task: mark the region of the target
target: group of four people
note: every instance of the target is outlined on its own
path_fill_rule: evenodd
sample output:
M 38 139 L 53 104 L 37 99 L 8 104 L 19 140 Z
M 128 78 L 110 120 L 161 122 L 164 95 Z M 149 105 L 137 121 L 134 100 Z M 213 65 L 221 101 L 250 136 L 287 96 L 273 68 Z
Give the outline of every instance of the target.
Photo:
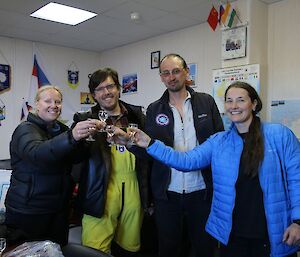
M 262 108 L 261 100 L 253 88 L 246 83 L 236 82 L 228 88 L 225 94 L 225 109 L 233 125 L 229 131 L 223 132 L 223 123 L 213 98 L 208 94 L 196 92 L 186 84 L 189 71 L 185 60 L 177 54 L 168 54 L 161 61 L 159 69 L 161 79 L 167 88 L 161 98 L 149 105 L 145 116 L 140 106 L 131 105 L 120 100 L 120 85 L 117 72 L 109 68 L 98 70 L 90 76 L 89 89 L 97 104 L 88 112 L 75 114 L 71 130 L 58 121 L 62 105 L 62 93 L 57 87 L 45 86 L 39 89 L 36 100 L 36 112 L 29 114 L 27 121 L 20 124 L 13 134 L 10 147 L 12 171 L 11 183 L 6 198 L 6 225 L 23 230 L 29 240 L 50 239 L 63 245 L 67 243 L 69 201 L 72 191 L 71 168 L 74 163 L 83 162 L 80 180 L 79 197 L 83 213 L 82 224 L 82 241 L 84 245 L 120 256 L 138 256 L 141 245 L 140 232 L 144 214 L 151 213 L 153 208 L 157 229 L 160 257 L 187 257 L 186 248 L 192 248 L 194 256 L 213 257 L 216 239 L 221 242 L 221 257 L 266 256 L 280 257 L 295 256 L 300 240 L 300 145 L 293 133 L 282 125 L 262 124 L 257 114 Z M 99 120 L 97 114 L 100 109 L 105 110 L 109 117 L 105 122 Z M 126 129 L 130 123 L 136 123 L 140 129 Z M 96 132 L 104 129 L 112 129 L 114 134 Z M 95 141 L 90 143 L 84 139 L 93 134 Z

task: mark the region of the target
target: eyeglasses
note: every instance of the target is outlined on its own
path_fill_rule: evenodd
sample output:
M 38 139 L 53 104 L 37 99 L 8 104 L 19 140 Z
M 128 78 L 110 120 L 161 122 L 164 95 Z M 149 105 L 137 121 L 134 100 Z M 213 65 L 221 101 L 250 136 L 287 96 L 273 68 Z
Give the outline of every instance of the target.
M 163 77 L 167 77 L 171 75 L 172 73 L 172 75 L 176 75 L 180 74 L 183 70 L 183 69 L 176 68 L 171 71 L 167 70 L 165 70 L 160 72 L 160 75 Z
M 109 84 L 109 85 L 101 87 L 99 87 L 95 88 L 94 92 L 98 92 L 102 93 L 106 90 L 105 89 L 110 92 L 111 91 L 115 89 L 117 85 L 115 84 Z

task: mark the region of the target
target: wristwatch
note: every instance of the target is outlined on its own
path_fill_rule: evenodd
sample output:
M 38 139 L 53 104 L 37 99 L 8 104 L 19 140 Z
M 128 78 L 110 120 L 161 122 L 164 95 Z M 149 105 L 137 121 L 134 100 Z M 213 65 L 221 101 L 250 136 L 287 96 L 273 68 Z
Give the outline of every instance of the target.
M 300 225 L 300 219 L 295 219 L 297 220 L 293 220 L 293 223 L 295 223 L 299 225 Z

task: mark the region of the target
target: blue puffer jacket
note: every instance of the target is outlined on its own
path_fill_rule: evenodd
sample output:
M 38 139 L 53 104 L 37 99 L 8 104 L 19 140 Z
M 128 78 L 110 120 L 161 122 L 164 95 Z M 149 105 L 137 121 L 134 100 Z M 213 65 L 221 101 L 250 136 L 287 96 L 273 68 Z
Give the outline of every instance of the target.
M 263 124 L 262 129 L 264 137 L 265 150 L 264 157 L 259 173 L 259 178 L 264 197 L 264 205 L 267 222 L 269 238 L 271 246 L 271 257 L 283 257 L 291 254 L 297 251 L 298 247 L 285 245 L 282 241 L 284 232 L 294 219 L 300 219 L 300 146 L 299 142 L 293 133 L 287 128 L 279 124 Z M 213 197 L 211 211 L 206 227 L 207 232 L 224 244 L 228 243 L 229 238 L 232 226 L 232 215 L 234 207 L 236 193 L 235 186 L 238 176 L 240 159 L 243 147 L 243 142 L 241 138 L 238 134 L 234 125 L 229 131 L 220 132 L 212 136 L 204 143 L 190 151 L 184 153 L 176 151 L 169 147 L 164 146 L 160 141 L 156 141 L 151 146 L 147 148 L 147 152 L 155 158 L 179 170 L 187 171 L 199 169 L 207 166 L 211 164 L 213 175 Z

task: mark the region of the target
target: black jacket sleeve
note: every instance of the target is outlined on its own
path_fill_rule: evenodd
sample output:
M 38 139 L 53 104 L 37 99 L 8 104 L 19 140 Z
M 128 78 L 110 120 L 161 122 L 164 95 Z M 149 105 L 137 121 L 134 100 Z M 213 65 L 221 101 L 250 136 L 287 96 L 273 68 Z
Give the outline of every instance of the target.
M 69 154 L 77 148 L 76 144 L 72 140 L 71 136 L 68 131 L 65 131 L 55 137 L 51 137 L 48 133 L 37 126 L 33 124 L 28 122 L 24 122 L 16 129 L 13 135 L 11 143 L 11 151 L 16 153 L 21 159 L 28 160 L 39 165 L 44 166 L 54 163 L 68 157 Z

